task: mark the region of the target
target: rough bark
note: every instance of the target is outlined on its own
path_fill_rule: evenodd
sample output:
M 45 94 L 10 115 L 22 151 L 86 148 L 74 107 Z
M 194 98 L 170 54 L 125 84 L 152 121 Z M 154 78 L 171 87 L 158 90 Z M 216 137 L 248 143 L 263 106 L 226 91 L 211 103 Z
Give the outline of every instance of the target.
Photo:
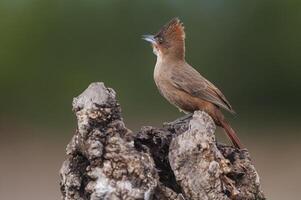
M 222 200 L 235 199 L 258 200 L 265 199 L 260 187 L 259 177 L 246 149 L 239 150 L 232 147 L 216 143 L 214 134 L 216 127 L 210 116 L 203 111 L 196 111 L 192 118 L 180 119 L 170 123 L 165 123 L 163 128 L 147 127 L 142 127 L 139 133 L 134 133 L 125 127 L 122 119 L 120 106 L 117 101 L 115 92 L 111 89 L 105 87 L 103 83 L 92 83 L 84 92 L 73 100 L 73 110 L 77 116 L 78 126 L 76 132 L 67 147 L 67 155 L 60 171 L 62 199 L 67 200 L 101 200 L 143 200 L 184 200 Z

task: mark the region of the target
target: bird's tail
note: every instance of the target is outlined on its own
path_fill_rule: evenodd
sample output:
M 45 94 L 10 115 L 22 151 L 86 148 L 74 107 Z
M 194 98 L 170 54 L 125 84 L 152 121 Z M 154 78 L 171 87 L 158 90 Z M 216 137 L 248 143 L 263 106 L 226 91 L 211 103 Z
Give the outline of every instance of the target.
M 221 124 L 225 131 L 227 135 L 230 139 L 235 147 L 239 149 L 243 148 L 243 146 L 235 132 L 229 124 L 230 123 L 227 123 L 224 119 L 223 121 L 222 119 Z

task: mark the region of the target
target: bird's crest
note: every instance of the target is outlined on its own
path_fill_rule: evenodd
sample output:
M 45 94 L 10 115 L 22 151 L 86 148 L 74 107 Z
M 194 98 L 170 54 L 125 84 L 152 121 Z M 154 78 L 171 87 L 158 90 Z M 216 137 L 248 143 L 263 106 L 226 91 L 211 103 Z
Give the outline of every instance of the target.
M 161 37 L 165 39 L 178 41 L 182 41 L 185 39 L 185 35 L 183 23 L 177 18 L 174 18 L 170 21 L 160 29 L 160 30 L 156 35 L 157 37 Z

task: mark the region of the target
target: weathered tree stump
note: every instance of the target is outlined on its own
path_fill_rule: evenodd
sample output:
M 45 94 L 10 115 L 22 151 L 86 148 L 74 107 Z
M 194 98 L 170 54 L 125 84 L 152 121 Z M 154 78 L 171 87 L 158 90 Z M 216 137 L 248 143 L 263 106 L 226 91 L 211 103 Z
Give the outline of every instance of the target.
M 125 127 L 122 119 L 120 106 L 117 101 L 115 92 L 111 89 L 105 87 L 103 83 L 92 83 L 84 92 L 73 100 L 73 109 L 77 117 L 78 125 L 76 132 L 67 147 L 67 156 L 60 171 L 62 199 L 67 200 L 144 200 L 227 200 L 232 199 L 255 200 L 265 199 L 260 187 L 259 177 L 246 149 L 239 150 L 222 144 L 216 143 L 214 134 L 216 127 L 210 116 L 204 112 L 200 111 L 195 112 L 192 118 L 166 123 L 163 128 L 143 127 L 138 133 L 134 133 Z

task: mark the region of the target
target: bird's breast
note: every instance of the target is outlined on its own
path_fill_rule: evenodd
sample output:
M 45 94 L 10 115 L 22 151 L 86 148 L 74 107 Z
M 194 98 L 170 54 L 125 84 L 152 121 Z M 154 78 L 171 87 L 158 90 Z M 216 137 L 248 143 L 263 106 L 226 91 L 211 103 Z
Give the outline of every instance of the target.
M 173 70 L 171 66 L 161 65 L 156 64 L 154 71 L 154 80 L 159 91 L 162 96 L 175 106 L 183 110 L 188 110 L 186 109 L 182 109 L 186 107 L 184 105 L 186 100 L 183 96 L 183 92 L 176 88 L 173 83 L 171 77 L 172 71 L 170 70 Z
M 169 94 L 172 89 L 172 85 L 169 78 L 170 75 L 169 74 L 168 66 L 164 66 L 162 63 L 158 63 L 158 61 L 154 69 L 154 80 L 159 91 L 165 98 L 169 99 Z
M 156 64 L 154 71 L 154 80 L 159 91 L 162 96 L 175 106 L 180 109 L 187 112 L 192 112 L 196 110 L 198 110 L 202 108 L 205 110 L 211 104 L 210 102 L 207 106 L 207 102 L 199 98 L 193 96 L 189 94 L 175 86 L 173 82 L 172 75 L 173 74 L 171 70 L 173 70 L 172 66 L 168 66 L 160 65 Z

